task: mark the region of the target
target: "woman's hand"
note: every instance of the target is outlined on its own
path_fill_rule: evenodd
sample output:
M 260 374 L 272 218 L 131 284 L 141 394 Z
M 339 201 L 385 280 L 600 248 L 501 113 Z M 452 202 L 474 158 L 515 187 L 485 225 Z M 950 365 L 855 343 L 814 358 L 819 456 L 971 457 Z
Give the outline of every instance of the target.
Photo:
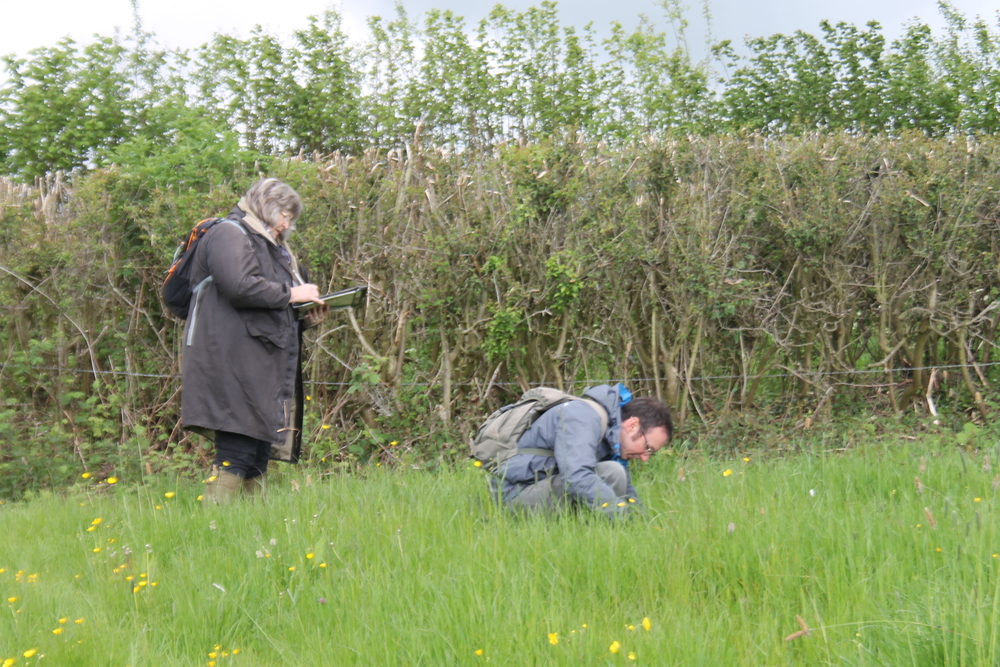
M 324 321 L 329 311 L 329 306 L 325 304 L 307 311 L 304 317 L 305 328 L 311 328 L 318 325 Z
M 315 302 L 322 305 L 318 288 L 315 284 L 305 284 L 293 287 L 291 287 L 289 303 L 296 303 Z

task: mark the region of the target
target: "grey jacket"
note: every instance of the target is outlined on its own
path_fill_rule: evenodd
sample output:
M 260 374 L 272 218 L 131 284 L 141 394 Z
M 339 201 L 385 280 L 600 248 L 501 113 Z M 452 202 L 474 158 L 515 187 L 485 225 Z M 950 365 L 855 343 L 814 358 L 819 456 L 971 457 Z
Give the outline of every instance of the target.
M 191 284 L 195 286 L 190 314 L 186 323 L 182 352 L 182 427 L 214 438 L 214 431 L 234 432 L 277 444 L 271 457 L 294 462 L 298 458 L 301 441 L 302 396 L 300 354 L 302 330 L 289 305 L 290 290 L 295 281 L 288 255 L 256 226 L 245 220 L 239 207 L 225 220 L 207 232 L 198 246 L 191 274 Z
M 497 469 L 497 476 L 502 480 L 501 491 L 504 496 L 516 493 L 519 486 L 534 483 L 555 472 L 561 475 L 568 495 L 573 501 L 593 508 L 611 516 L 618 513 L 617 503 L 628 500 L 621 497 L 607 507 L 597 507 L 594 499 L 612 497 L 612 489 L 594 472 L 597 462 L 613 460 L 618 452 L 621 420 L 618 391 L 609 385 L 600 385 L 584 391 L 584 395 L 602 405 L 608 413 L 608 425 L 605 432 L 601 433 L 601 418 L 593 407 L 582 401 L 570 401 L 547 411 L 524 433 L 517 445 L 522 448 L 553 449 L 554 456 L 519 454 L 511 457 Z M 637 499 L 636 491 L 629 480 L 627 498 Z

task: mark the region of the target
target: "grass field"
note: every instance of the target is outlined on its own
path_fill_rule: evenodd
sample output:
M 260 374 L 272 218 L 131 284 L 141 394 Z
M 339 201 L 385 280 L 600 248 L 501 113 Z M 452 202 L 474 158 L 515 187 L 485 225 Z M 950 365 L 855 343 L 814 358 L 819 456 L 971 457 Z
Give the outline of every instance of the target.
M 367 665 L 999 665 L 1000 653 L 1000 532 L 997 528 L 997 476 L 983 456 L 889 444 L 848 452 L 715 461 L 697 457 L 661 457 L 636 470 L 635 479 L 646 511 L 627 524 L 611 526 L 593 517 L 568 515 L 549 521 L 506 516 L 489 505 L 479 471 L 471 468 L 438 473 L 373 469 L 363 474 L 324 476 L 304 468 L 284 469 L 272 485 L 268 502 L 204 510 L 197 501 L 201 485 L 154 480 L 130 485 L 128 480 L 0 507 L 0 665 L 108 666 Z M 798 614 L 812 631 L 786 642 L 799 629 Z

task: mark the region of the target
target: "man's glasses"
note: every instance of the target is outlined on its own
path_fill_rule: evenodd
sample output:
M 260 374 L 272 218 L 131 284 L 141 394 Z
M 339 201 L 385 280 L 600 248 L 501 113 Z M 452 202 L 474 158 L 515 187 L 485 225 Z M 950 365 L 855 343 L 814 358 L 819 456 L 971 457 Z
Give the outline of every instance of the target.
M 649 444 L 644 432 L 641 431 L 640 434 L 642 435 L 646 452 L 647 454 L 651 456 L 655 454 L 656 450 L 652 449 Z

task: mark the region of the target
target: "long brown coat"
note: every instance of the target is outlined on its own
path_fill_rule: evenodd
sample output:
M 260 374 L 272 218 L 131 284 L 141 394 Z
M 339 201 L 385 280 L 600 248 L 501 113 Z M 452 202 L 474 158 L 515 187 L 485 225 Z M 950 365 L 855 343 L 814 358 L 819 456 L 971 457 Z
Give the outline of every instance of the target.
M 252 217 L 243 221 L 243 211 L 236 207 L 228 220 L 216 224 L 200 241 L 192 266 L 191 283 L 195 288 L 184 334 L 182 358 L 182 427 L 214 439 L 214 431 L 234 432 L 274 443 L 272 458 L 295 462 L 300 454 L 302 417 L 301 328 L 289 304 L 294 270 L 280 247 L 265 236 L 266 229 Z

